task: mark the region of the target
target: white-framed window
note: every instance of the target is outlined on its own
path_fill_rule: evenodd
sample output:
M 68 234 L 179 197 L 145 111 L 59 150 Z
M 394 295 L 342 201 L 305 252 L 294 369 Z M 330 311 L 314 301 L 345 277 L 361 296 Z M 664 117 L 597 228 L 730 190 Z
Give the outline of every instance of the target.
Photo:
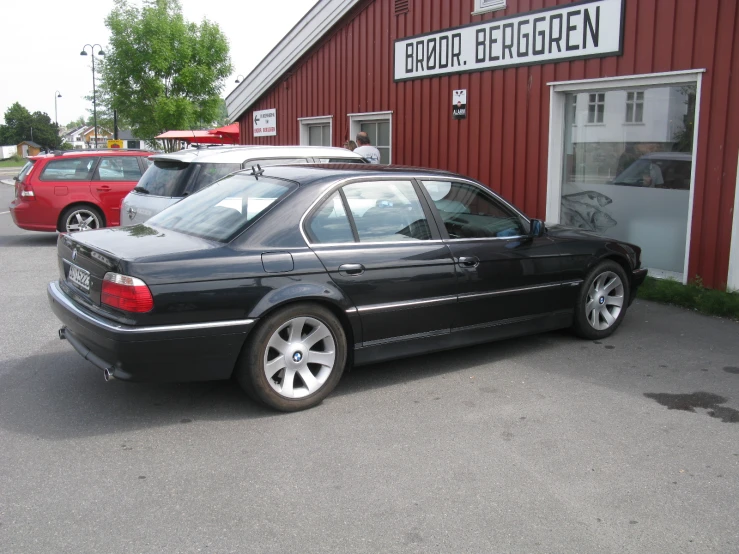
M 350 127 L 350 140 L 356 140 L 356 134 L 362 131 L 366 132 L 370 137 L 371 145 L 377 148 L 380 152 L 380 164 L 388 164 L 392 163 L 392 111 L 385 111 L 383 112 L 376 112 L 348 114 Z
M 474 15 L 500 10 L 506 8 L 506 0 L 475 0 L 474 9 L 473 15 Z
M 588 124 L 601 124 L 604 122 L 605 104 L 605 92 L 601 93 L 590 93 L 588 96 Z
M 317 117 L 298 118 L 300 129 L 300 145 L 319 146 L 332 146 L 332 122 L 333 116 L 321 116 Z
M 702 69 L 663 73 L 548 83 L 550 87 L 550 134 L 549 139 L 546 218 L 548 222 L 570 225 L 642 246 L 642 263 L 655 277 L 668 277 L 687 282 L 694 194 L 696 145 L 699 125 Z M 579 108 L 581 121 L 590 115 L 591 106 L 601 104 L 599 96 L 607 93 L 612 101 L 604 106 L 603 124 L 579 129 L 572 126 L 572 96 L 589 99 L 587 105 Z M 642 91 L 643 98 L 651 99 L 649 118 L 640 125 L 623 125 L 624 104 L 632 91 L 634 104 Z
M 630 91 L 626 93 L 626 102 L 625 123 L 643 123 L 644 101 L 644 91 Z

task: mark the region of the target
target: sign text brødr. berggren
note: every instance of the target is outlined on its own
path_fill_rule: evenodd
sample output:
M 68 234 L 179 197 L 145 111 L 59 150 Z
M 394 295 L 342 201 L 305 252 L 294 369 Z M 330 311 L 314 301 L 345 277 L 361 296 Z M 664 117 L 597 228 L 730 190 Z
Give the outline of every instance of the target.
M 395 64 L 394 77 L 396 81 L 432 76 L 559 61 L 577 58 L 596 57 L 621 53 L 622 0 L 587 0 L 576 4 L 531 12 L 523 15 L 499 18 L 479 23 L 399 40 L 395 43 L 394 60 Z

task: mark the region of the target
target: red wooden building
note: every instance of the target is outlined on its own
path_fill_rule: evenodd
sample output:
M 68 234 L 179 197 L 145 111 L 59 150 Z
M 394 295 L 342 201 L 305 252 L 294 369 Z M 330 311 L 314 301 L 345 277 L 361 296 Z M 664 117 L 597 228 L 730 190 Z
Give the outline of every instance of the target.
M 364 129 L 381 152 L 383 162 L 449 169 L 475 178 L 512 201 L 530 215 L 572 225 L 632 241 L 644 247 L 644 263 L 657 274 L 686 280 L 699 277 L 709 286 L 739 288 L 739 197 L 736 193 L 739 134 L 739 1 L 725 0 L 320 0 L 241 84 L 226 98 L 230 119 L 239 122 L 241 142 L 248 144 L 319 144 L 340 146 Z

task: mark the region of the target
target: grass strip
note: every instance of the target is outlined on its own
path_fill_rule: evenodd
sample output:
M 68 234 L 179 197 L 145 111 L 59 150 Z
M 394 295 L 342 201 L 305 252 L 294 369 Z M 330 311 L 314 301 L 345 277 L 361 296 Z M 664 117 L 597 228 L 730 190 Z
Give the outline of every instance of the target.
M 669 304 L 697 311 L 704 314 L 730 318 L 739 320 L 739 292 L 729 292 L 706 288 L 698 278 L 686 285 L 671 279 L 658 279 L 648 276 L 638 292 L 637 298 Z

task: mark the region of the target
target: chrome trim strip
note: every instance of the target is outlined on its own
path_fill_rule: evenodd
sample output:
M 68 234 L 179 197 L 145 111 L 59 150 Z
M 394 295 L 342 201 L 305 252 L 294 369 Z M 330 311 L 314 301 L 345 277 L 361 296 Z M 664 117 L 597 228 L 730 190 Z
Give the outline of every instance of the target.
M 456 302 L 457 298 L 456 296 L 446 296 L 448 297 L 443 297 L 412 301 L 408 301 L 388 303 L 363 306 L 359 306 L 356 308 L 358 312 L 362 313 L 363 312 L 387 310 L 411 306 L 432 304 L 449 303 Z
M 512 294 L 529 291 L 556 288 L 560 288 L 562 285 L 561 281 L 556 283 L 552 283 L 541 285 L 503 289 L 482 293 L 467 293 L 459 295 L 459 300 L 463 301 L 480 298 Z
M 584 281 L 581 279 L 576 279 L 578 280 L 566 281 L 562 282 L 561 285 L 564 286 L 579 286 Z
M 234 320 L 188 324 L 166 325 L 148 326 L 136 327 L 119 324 L 112 324 L 100 318 L 94 317 L 78 308 L 61 290 L 56 282 L 50 282 L 48 286 L 48 291 L 55 301 L 62 305 L 74 315 L 88 323 L 105 329 L 109 331 L 117 332 L 127 334 L 132 334 L 156 332 L 179 331 L 205 329 L 236 326 L 253 324 L 256 320 L 254 319 Z
M 405 245 L 416 245 L 420 246 L 428 244 L 432 244 L 436 243 L 441 244 L 445 241 L 433 239 L 435 240 L 400 241 L 358 242 L 332 243 L 309 243 L 309 247 L 314 248 L 328 247 L 347 246 L 357 248 L 374 245 L 396 245 L 400 244 Z

